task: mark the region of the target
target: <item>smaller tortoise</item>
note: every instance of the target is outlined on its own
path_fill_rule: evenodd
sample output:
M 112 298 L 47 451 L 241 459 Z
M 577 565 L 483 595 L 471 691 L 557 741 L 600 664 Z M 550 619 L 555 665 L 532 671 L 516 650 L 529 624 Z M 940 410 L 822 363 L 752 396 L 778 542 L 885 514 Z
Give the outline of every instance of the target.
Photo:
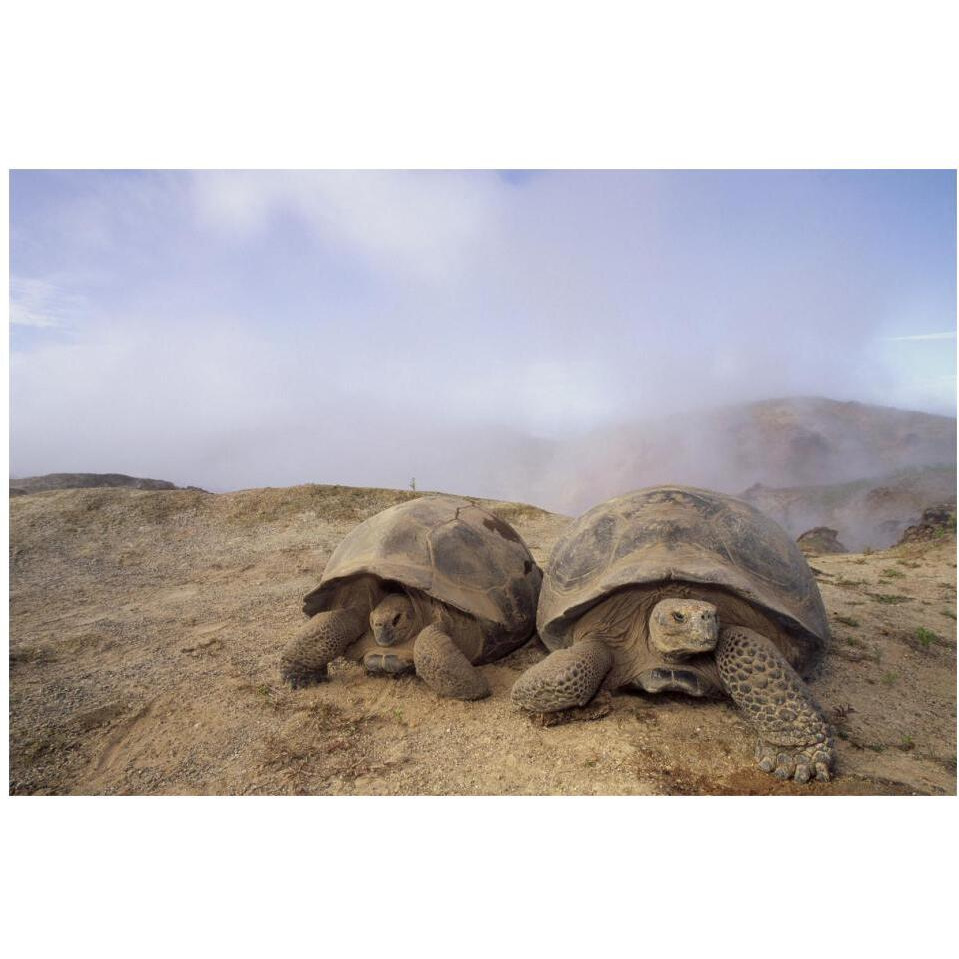
M 780 526 L 750 505 L 727 495 L 689 487 L 661 486 L 637 491 L 596 506 L 572 524 L 553 548 L 540 594 L 538 621 L 540 637 L 552 653 L 520 677 L 512 692 L 513 702 L 532 712 L 551 713 L 585 706 L 600 689 L 631 688 L 647 692 L 677 691 L 696 696 L 730 696 L 758 732 L 757 758 L 760 768 L 781 778 L 828 780 L 834 756 L 827 722 L 799 674 L 815 663 L 828 641 L 827 618 L 817 584 L 800 550 Z
M 281 674 L 295 688 L 326 679 L 328 664 L 339 655 L 362 663 L 370 674 L 395 676 L 414 671 L 441 696 L 470 700 L 489 696 L 488 682 L 475 666 L 501 658 L 527 641 L 535 631 L 535 611 L 542 574 L 520 536 L 508 523 L 466 500 L 447 495 L 429 495 L 381 511 L 353 529 L 335 549 L 325 569 L 319 586 L 304 598 L 303 610 L 311 618 L 282 652 Z

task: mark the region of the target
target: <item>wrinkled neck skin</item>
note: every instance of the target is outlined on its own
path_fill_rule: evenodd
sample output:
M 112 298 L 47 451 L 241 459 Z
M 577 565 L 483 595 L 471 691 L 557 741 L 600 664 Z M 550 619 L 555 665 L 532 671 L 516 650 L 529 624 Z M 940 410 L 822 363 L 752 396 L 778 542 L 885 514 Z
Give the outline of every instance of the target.
M 592 640 L 603 642 L 613 653 L 614 665 L 603 684 L 605 688 L 635 687 L 649 692 L 674 691 L 697 696 L 724 696 L 713 651 L 678 657 L 666 655 L 655 648 L 650 641 L 650 614 L 661 600 L 671 598 L 697 599 L 710 603 L 717 608 L 719 629 L 735 625 L 751 628 L 772 639 L 779 630 L 767 617 L 747 603 L 724 591 L 706 586 L 676 583 L 653 588 L 637 587 L 617 592 L 581 616 L 572 629 L 573 642 Z

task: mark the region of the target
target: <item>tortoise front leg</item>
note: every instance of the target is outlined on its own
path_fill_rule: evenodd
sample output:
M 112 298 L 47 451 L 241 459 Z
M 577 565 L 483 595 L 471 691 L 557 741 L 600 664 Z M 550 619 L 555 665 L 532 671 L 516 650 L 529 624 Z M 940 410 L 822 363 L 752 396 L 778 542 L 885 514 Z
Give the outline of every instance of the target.
M 414 642 L 413 655 L 416 673 L 440 696 L 466 700 L 475 700 L 490 696 L 490 689 L 486 679 L 469 661 L 446 632 L 436 625 L 431 625 L 421 631 Z
M 596 693 L 613 664 L 613 655 L 604 643 L 596 641 L 583 641 L 573 646 L 555 651 L 526 671 L 514 685 L 510 696 L 514 703 L 524 709 L 536 713 L 549 713 L 586 705 Z
M 806 685 L 771 641 L 751 630 L 739 626 L 722 629 L 716 649 L 716 658 L 722 684 L 758 732 L 757 759 L 761 769 L 781 779 L 795 778 L 796 782 L 805 783 L 812 777 L 827 782 L 835 756 L 828 725 Z
M 371 675 L 380 675 L 395 676 L 414 671 L 415 667 L 412 657 L 409 653 L 398 654 L 394 652 L 370 651 L 365 654 L 362 661 L 367 672 Z
M 303 626 L 285 648 L 281 656 L 281 678 L 295 689 L 320 682 L 327 677 L 327 665 L 364 633 L 368 625 L 369 611 L 354 607 L 317 613 Z

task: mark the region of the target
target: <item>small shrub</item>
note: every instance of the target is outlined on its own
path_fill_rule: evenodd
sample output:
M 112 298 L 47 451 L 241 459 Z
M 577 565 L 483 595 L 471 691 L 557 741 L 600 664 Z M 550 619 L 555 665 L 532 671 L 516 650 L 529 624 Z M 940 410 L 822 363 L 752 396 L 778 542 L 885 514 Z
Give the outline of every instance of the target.
M 910 751 L 915 748 L 915 744 L 913 738 L 907 734 L 902 737 L 900 744 L 900 748 L 904 751 Z
M 897 673 L 893 672 L 885 672 L 881 678 L 881 681 L 885 686 L 890 687 L 896 683 L 899 677 Z
M 880 576 L 888 578 L 904 578 L 906 574 L 899 570 L 892 568 L 887 568 L 880 571 Z
M 879 603 L 890 605 L 895 605 L 911 601 L 911 597 L 893 594 L 871 594 Z
M 957 620 L 957 615 L 955 611 L 951 610 L 943 610 L 941 614 L 953 620 Z
M 919 627 L 916 631 L 916 637 L 923 648 L 929 648 L 933 643 L 938 642 L 939 636 L 934 632 L 923 627 Z
M 835 618 L 838 622 L 851 627 L 857 627 L 861 625 L 859 620 L 855 619 L 854 617 L 841 615 L 836 615 Z

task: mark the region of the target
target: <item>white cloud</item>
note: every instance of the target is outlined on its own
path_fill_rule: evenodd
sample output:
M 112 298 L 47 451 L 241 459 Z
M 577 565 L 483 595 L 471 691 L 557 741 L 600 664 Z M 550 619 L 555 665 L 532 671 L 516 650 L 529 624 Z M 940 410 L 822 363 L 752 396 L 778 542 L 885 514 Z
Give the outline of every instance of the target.
M 43 279 L 11 276 L 10 322 L 16 326 L 39 328 L 57 328 L 67 326 L 79 304 L 78 298 L 63 291 L 57 284 Z
M 426 174 L 410 172 L 303 172 L 299 173 L 196 173 L 192 179 L 195 208 L 201 223 L 223 232 L 250 236 L 266 228 L 274 217 L 288 214 L 306 225 L 318 239 L 341 244 L 385 271 L 407 273 L 419 279 L 433 282 L 456 276 L 469 265 L 471 255 L 496 230 L 501 211 L 501 197 L 507 189 L 493 174 L 487 177 L 460 173 Z
M 886 339 L 894 341 L 920 341 L 956 339 L 956 331 L 946 331 L 933 333 L 886 337 Z

